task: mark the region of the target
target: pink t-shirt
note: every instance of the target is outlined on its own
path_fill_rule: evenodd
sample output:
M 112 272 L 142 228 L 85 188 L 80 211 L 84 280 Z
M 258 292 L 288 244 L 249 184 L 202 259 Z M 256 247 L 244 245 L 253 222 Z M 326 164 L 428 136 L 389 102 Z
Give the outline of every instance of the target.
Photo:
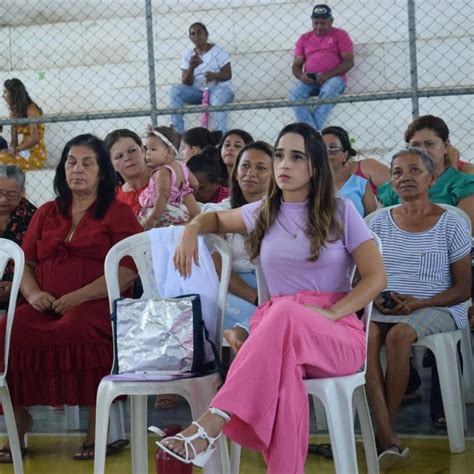
M 354 264 L 351 254 L 359 245 L 373 237 L 363 219 L 350 201 L 343 198 L 338 198 L 338 218 L 343 228 L 342 238 L 334 242 L 329 242 L 321 249 L 318 261 L 312 262 L 307 260 L 310 250 L 310 242 L 303 231 L 307 218 L 307 203 L 290 203 L 282 202 L 277 218 L 263 238 L 260 255 L 260 260 L 270 294 L 273 296 L 294 294 L 302 290 L 329 292 L 348 292 L 351 288 L 350 281 Z M 260 209 L 261 201 L 240 207 L 241 213 L 248 232 L 252 232 Z
M 304 56 L 304 68 L 305 72 L 314 73 L 323 73 L 331 70 L 342 62 L 342 58 L 341 53 L 353 53 L 353 43 L 347 32 L 338 28 L 332 27 L 326 35 L 322 36 L 315 35 L 313 31 L 308 32 L 302 35 L 298 40 L 295 47 L 294 56 Z M 347 81 L 346 74 L 340 75 L 346 83 Z

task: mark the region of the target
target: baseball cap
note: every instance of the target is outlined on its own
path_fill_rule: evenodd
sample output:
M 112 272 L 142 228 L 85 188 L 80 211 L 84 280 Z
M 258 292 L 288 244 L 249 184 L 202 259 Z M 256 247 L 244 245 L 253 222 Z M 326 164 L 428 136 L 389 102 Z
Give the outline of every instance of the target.
M 330 7 L 324 4 L 317 4 L 313 9 L 311 17 L 313 19 L 327 19 L 332 18 L 332 11 Z

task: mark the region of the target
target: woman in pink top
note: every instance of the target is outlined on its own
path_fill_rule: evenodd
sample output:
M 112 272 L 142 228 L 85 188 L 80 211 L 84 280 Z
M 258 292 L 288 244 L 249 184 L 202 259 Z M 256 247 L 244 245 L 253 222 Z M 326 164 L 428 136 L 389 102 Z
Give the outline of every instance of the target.
M 273 159 L 273 176 L 264 200 L 226 211 L 202 214 L 187 225 L 175 255 L 175 266 L 184 277 L 190 275 L 197 253 L 197 235 L 211 233 L 239 233 L 248 235 L 247 244 L 251 259 L 259 257 L 272 299 L 260 306 L 252 318 L 249 336 L 234 360 L 225 383 L 213 400 L 208 411 L 179 435 L 162 440 L 159 444 L 167 452 L 184 462 L 203 465 L 214 451 L 216 439 L 222 432 L 245 447 L 262 451 L 270 473 L 303 473 L 308 446 L 309 418 L 308 400 L 303 381 L 305 377 L 340 376 L 355 373 L 363 364 L 366 352 L 364 329 L 355 312 L 362 308 L 384 288 L 386 281 L 381 257 L 364 222 L 351 203 L 335 197 L 331 171 L 325 145 L 319 133 L 306 124 L 296 123 L 285 127 L 277 138 Z M 362 280 L 355 288 L 351 288 L 350 276 L 354 263 L 358 268 Z
M 347 131 L 341 127 L 337 126 L 331 126 L 324 128 L 321 132 L 323 136 L 333 136 L 336 140 L 327 141 L 328 147 L 328 154 L 334 156 L 340 154 L 345 155 L 344 165 L 351 174 L 367 179 L 373 194 L 377 197 L 377 187 L 381 185 L 390 179 L 390 171 L 388 166 L 374 159 L 370 158 L 354 161 L 353 159 L 358 153 L 353 147 Z

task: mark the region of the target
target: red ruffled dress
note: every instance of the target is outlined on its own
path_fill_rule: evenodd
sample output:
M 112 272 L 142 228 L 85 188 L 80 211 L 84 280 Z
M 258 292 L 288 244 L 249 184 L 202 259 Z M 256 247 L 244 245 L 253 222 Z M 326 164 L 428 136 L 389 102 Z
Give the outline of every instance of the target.
M 25 301 L 17 307 L 12 332 L 7 380 L 14 406 L 49 405 L 95 405 L 97 388 L 101 378 L 110 373 L 112 362 L 112 341 L 110 317 L 107 297 L 74 306 L 61 317 L 37 311 Z M 93 215 L 93 206 L 89 209 L 79 223 L 70 241 L 64 242 L 72 225 L 71 216 L 65 217 L 60 214 L 56 201 L 49 202 L 39 208 L 33 217 L 23 241 L 26 261 L 36 261 L 35 273 L 40 288 L 56 297 L 72 292 L 92 282 L 104 274 L 104 263 L 107 252 L 115 243 L 142 230 L 130 207 L 114 199 L 103 219 L 96 219 Z M 0 345 L 4 345 L 5 321 L 0 322 Z M 133 262 L 124 260 L 121 265 L 134 269 Z M 0 351 L 3 357 L 3 346 Z

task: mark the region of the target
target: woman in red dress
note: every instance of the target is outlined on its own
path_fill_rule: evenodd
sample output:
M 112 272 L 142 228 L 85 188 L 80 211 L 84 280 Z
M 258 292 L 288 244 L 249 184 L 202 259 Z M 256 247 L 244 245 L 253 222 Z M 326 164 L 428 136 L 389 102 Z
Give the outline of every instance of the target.
M 110 152 L 112 163 L 117 174 L 118 174 L 119 182 L 116 189 L 116 198 L 120 201 L 130 206 L 137 216 L 140 210 L 139 196 L 148 185 L 150 177 L 150 171 L 145 162 L 144 157 L 144 150 L 141 138 L 133 131 L 126 129 L 118 129 L 111 132 L 105 137 L 104 141 Z
M 95 136 L 87 134 L 76 137 L 66 144 L 56 171 L 54 182 L 57 199 L 41 206 L 33 217 L 23 241 L 26 263 L 21 289 L 26 301 L 19 305 L 16 312 L 11 338 L 10 355 L 7 379 L 14 407 L 17 426 L 21 442 L 32 426 L 33 420 L 26 407 L 34 405 L 86 405 L 89 409 L 88 433 L 84 444 L 74 457 L 78 459 L 90 459 L 93 453 L 96 392 L 100 380 L 111 371 L 112 359 L 112 339 L 104 271 L 104 262 L 107 252 L 115 243 L 141 230 L 132 210 L 115 199 L 115 175 L 108 151 L 103 142 Z M 136 276 L 132 261 L 123 261 L 119 271 L 122 288 L 128 288 Z M 11 462 L 11 451 L 6 446 L 0 454 L 0 462 Z M 0 325 L 0 345 L 4 344 L 5 320 Z

